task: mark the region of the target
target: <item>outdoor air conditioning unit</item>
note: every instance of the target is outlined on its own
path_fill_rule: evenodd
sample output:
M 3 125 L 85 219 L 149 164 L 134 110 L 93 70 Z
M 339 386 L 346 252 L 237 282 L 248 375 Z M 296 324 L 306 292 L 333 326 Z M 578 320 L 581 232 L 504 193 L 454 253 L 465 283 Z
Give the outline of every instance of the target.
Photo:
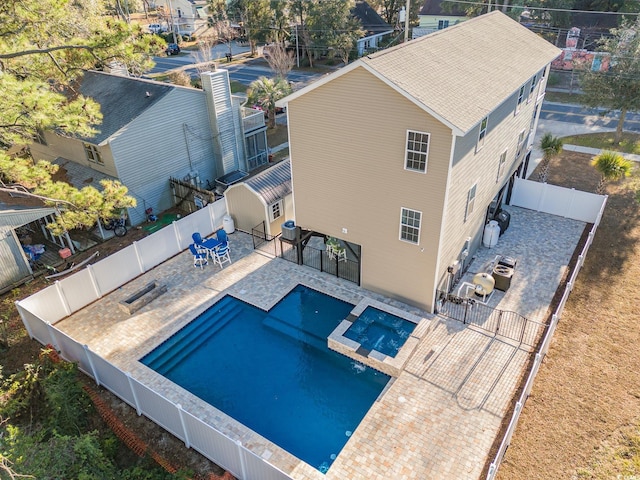
M 292 241 L 296 239 L 297 235 L 297 231 L 299 227 L 296 227 L 294 221 L 289 220 L 283 223 L 281 227 L 282 233 L 281 235 L 283 239 Z

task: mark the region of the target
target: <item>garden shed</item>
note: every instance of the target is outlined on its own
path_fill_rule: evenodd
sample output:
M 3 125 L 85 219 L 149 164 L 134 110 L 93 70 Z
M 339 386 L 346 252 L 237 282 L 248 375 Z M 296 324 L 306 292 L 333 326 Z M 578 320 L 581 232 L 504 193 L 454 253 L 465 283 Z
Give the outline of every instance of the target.
M 40 207 L 24 207 L 0 203 L 0 293 L 32 274 L 30 265 L 17 234 L 16 229 L 42 218 L 56 214 L 56 208 Z
M 224 193 L 228 212 L 233 217 L 237 228 L 250 233 L 254 227 L 261 229 L 264 221 L 264 231 L 266 235 L 277 236 L 281 231 L 281 225 L 287 219 L 293 219 L 293 204 L 291 178 L 291 169 L 290 160 L 286 159 L 239 183 L 230 186 Z

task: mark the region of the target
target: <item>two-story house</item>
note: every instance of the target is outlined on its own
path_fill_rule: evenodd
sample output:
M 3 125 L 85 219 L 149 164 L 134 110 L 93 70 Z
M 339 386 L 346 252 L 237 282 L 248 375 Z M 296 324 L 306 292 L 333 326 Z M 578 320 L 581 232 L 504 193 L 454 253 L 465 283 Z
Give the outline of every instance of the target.
M 73 162 L 87 168 L 86 183 L 103 178 L 119 179 L 137 200 L 138 205 L 127 212 L 132 225 L 146 220 L 145 210 L 151 207 L 155 213 L 173 207 L 173 198 L 169 181 L 170 177 L 183 179 L 201 188 L 214 187 L 218 178 L 235 171 L 248 172 L 268 162 L 265 124 L 263 114 L 243 106 L 246 99 L 231 95 L 228 72 L 223 69 L 201 74 L 203 90 L 142 79 L 91 71 L 84 73 L 79 89 L 80 93 L 100 104 L 103 119 L 96 134 L 90 137 L 73 137 L 60 135 L 55 132 L 43 132 L 30 147 L 34 159 L 43 159 L 62 165 Z
M 181 35 L 196 35 L 207 29 L 207 15 L 208 5 L 206 0 L 155 0 L 154 3 L 157 8 L 161 9 L 167 22 L 172 30 Z
M 389 49 L 365 57 L 278 102 L 287 106 L 295 220 L 302 229 L 327 235 L 354 246 L 351 250 L 359 253 L 361 286 L 433 312 L 438 290 L 447 289 L 450 271 L 468 262 L 481 241 L 491 201 L 500 202 L 522 165 L 533 138 L 544 93 L 550 64 L 560 50 L 500 12 L 493 12 Z
M 464 10 L 465 4 L 448 4 L 451 6 L 445 9 L 442 4 L 444 0 L 425 0 L 423 5 L 420 10 L 418 16 L 420 24 L 412 29 L 412 38 L 416 38 L 457 24 L 468 19 Z

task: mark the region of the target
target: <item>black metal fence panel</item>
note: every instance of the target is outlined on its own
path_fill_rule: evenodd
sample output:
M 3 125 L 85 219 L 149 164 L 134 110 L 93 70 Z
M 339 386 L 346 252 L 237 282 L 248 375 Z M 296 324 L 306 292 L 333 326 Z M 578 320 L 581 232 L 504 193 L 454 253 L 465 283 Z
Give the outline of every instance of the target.
M 488 306 L 473 298 L 459 297 L 452 294 L 445 295 L 444 292 L 438 292 L 441 299 L 438 305 L 437 313 L 447 317 L 479 328 L 495 334 L 518 342 L 527 346 L 534 347 L 544 329 L 545 325 L 530 320 L 516 312 L 497 309 Z

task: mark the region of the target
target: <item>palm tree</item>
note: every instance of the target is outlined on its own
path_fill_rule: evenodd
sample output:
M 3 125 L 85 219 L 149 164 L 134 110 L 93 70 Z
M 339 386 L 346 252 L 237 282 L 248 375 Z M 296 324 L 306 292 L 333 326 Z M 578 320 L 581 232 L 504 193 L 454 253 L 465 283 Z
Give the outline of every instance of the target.
M 609 151 L 604 151 L 593 158 L 591 163 L 601 175 L 600 181 L 596 189 L 596 193 L 600 194 L 604 193 L 606 183 L 609 181 L 614 181 L 630 175 L 633 168 L 633 162 L 624 158 L 623 156 L 618 153 Z
M 253 105 L 258 105 L 267 112 L 267 124 L 268 128 L 274 128 L 276 124 L 275 112 L 276 106 L 276 101 L 291 93 L 291 88 L 287 81 L 281 78 L 272 79 L 265 77 L 261 77 L 251 83 L 248 92 L 248 102 Z
M 543 136 L 540 142 L 540 147 L 543 152 L 543 157 L 539 173 L 539 182 L 546 183 L 548 175 L 550 161 L 561 154 L 563 147 L 563 140 L 558 137 L 554 137 L 551 133 L 547 132 Z

